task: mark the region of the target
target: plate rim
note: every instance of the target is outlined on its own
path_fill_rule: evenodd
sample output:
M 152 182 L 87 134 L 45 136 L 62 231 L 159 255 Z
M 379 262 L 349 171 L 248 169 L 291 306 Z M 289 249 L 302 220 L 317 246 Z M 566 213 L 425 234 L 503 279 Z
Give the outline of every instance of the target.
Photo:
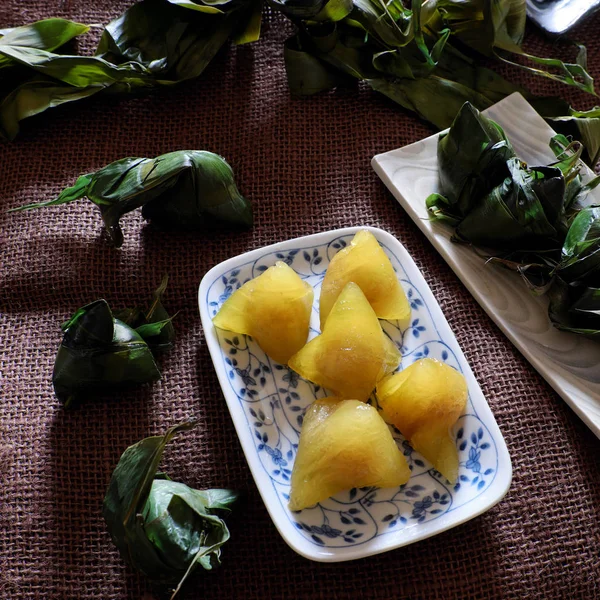
M 488 511 L 505 497 L 512 482 L 512 464 L 506 443 L 495 417 L 453 332 L 431 289 L 411 255 L 395 236 L 380 228 L 364 225 L 335 229 L 284 240 L 245 252 L 220 262 L 205 273 L 198 288 L 198 303 L 205 339 L 216 374 L 247 463 L 259 493 L 270 517 L 279 533 L 290 548 L 303 557 L 316 562 L 344 562 L 368 557 L 392 550 L 435 536 L 464 523 Z M 246 447 L 249 443 L 248 426 L 241 411 L 237 410 L 237 397 L 232 399 L 225 372 L 217 361 L 221 356 L 221 350 L 210 315 L 202 300 L 215 280 L 226 272 L 239 266 L 253 261 L 269 253 L 285 250 L 287 246 L 310 243 L 316 244 L 323 243 L 344 235 L 350 235 L 365 229 L 371 231 L 381 242 L 386 241 L 398 247 L 412 262 L 421 281 L 430 293 L 439 312 L 444 326 L 453 338 L 459 352 L 459 359 L 466 376 L 474 382 L 482 402 L 475 407 L 488 413 L 486 427 L 491 425 L 498 448 L 498 460 L 503 459 L 505 464 L 492 485 L 477 499 L 476 510 L 466 510 L 470 502 L 458 508 L 450 518 L 430 530 L 407 536 L 396 544 L 365 549 L 356 545 L 342 548 L 320 547 L 313 548 L 299 535 L 293 537 L 287 534 L 298 531 L 287 524 L 283 508 L 270 500 L 267 485 L 262 485 L 264 474 L 259 460 Z
M 445 250 L 440 241 L 441 235 L 427 229 L 425 224 L 414 208 L 412 202 L 406 198 L 396 186 L 380 164 L 381 160 L 398 151 L 420 146 L 437 138 L 449 129 L 446 129 L 413 143 L 374 156 L 371 161 L 371 166 L 389 191 L 460 280 L 475 300 L 508 339 L 539 374 L 567 404 L 596 436 L 600 439 L 600 419 L 594 419 L 564 387 L 557 376 L 536 357 L 534 349 L 530 349 L 525 341 L 520 340 L 518 334 L 513 332 L 510 326 L 494 310 L 492 306 L 488 304 L 476 285 L 460 268 L 460 262 L 454 260 Z M 536 115 L 550 136 L 556 133 L 542 118 L 526 99 L 519 92 L 515 92 L 481 112 L 485 114 L 496 106 L 518 104 L 525 105 Z M 585 396 L 590 395 L 576 385 L 573 385 Z M 591 172 L 588 167 L 584 165 L 587 174 Z M 581 379 L 574 376 L 575 382 Z

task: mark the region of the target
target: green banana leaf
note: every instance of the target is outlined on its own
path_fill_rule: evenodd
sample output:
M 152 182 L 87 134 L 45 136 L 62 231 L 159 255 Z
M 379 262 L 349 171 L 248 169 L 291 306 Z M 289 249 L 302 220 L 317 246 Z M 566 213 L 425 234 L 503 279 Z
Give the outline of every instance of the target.
M 125 158 L 114 162 L 94 173 L 80 176 L 72 187 L 67 188 L 55 199 L 40 203 L 26 205 L 12 210 L 26 210 L 59 205 L 71 202 L 85 196 L 99 208 L 107 232 L 113 245 L 118 248 L 123 244 L 123 235 L 119 221 L 123 215 L 142 206 L 142 217 L 165 229 L 190 230 L 204 230 L 218 224 L 236 227 L 250 227 L 253 222 L 251 203 L 240 194 L 235 183 L 232 169 L 222 157 L 207 151 L 181 150 L 162 155 L 156 158 Z
M 75 87 L 60 83 L 50 78 L 41 76 L 33 76 L 32 78 L 20 84 L 0 100 L 0 139 L 13 140 L 19 132 L 19 124 L 22 120 L 40 113 L 50 108 L 89 97 L 103 90 L 101 85 L 93 85 L 86 87 Z
M 64 84 L 70 85 L 76 88 L 84 88 L 90 86 L 98 86 L 107 88 L 118 82 L 131 87 L 148 87 L 153 85 L 149 72 L 142 66 L 134 62 L 126 63 L 117 66 L 99 57 L 88 57 L 72 55 L 62 55 L 35 48 L 24 48 L 16 46 L 0 45 L 0 55 L 12 59 L 13 63 L 29 68 L 33 72 L 53 79 Z
M 111 537 L 124 559 L 154 582 L 177 585 L 171 598 L 177 594 L 186 579 L 199 565 L 208 571 L 220 564 L 221 548 L 231 535 L 220 514 L 229 512 L 239 494 L 227 489 L 197 490 L 170 479 L 158 470 L 164 449 L 174 436 L 193 427 L 192 423 L 183 423 L 169 429 L 164 435 L 146 438 L 126 449 L 113 472 L 103 504 L 103 514 Z

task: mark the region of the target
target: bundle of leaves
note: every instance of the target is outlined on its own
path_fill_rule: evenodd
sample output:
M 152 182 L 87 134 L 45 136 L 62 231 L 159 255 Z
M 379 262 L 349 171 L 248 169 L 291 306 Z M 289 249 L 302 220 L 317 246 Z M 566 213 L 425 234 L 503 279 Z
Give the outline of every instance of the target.
M 284 55 L 289 85 L 294 93 L 309 95 L 336 87 L 345 81 L 360 80 L 441 129 L 448 128 L 466 100 L 481 111 L 514 92 L 520 92 L 531 101 L 542 115 L 552 120 L 552 126 L 559 131 L 580 138 L 588 150 L 586 157 L 592 165 L 600 158 L 600 107 L 586 112 L 576 111 L 557 98 L 536 98 L 521 86 L 514 85 L 489 68 L 481 66 L 483 58 L 493 59 L 525 69 L 531 73 L 557 81 L 595 95 L 592 77 L 588 73 L 585 47 L 578 45 L 576 59 L 571 64 L 555 58 L 535 57 L 521 49 L 525 32 L 526 11 L 525 0 L 413 0 L 409 9 L 402 0 L 269 0 L 270 4 L 285 14 L 297 25 L 298 33 L 286 42 Z
M 518 90 L 529 98 L 558 131 L 581 140 L 585 145 L 584 157 L 593 166 L 600 158 L 600 108 L 579 112 L 558 98 L 535 98 L 522 87 L 513 84 L 480 63 L 483 57 L 509 63 L 595 95 L 592 77 L 588 74 L 585 47 L 576 44 L 576 59 L 570 63 L 559 59 L 532 56 L 522 49 L 526 17 L 525 0 L 334 0 L 268 0 L 271 7 L 294 22 L 299 32 L 285 43 L 284 58 L 291 92 L 308 95 L 332 88 L 348 80 L 362 80 L 397 103 L 441 129 L 448 127 L 466 100 L 481 110 Z M 142 0 L 106 26 L 94 57 L 61 54 L 63 44 L 89 30 L 88 26 L 59 19 L 49 19 L 14 29 L 0 31 L 0 69 L 3 75 L 0 87 L 0 138 L 13 139 L 18 133 L 20 121 L 52 107 L 100 93 L 120 93 L 142 91 L 173 84 L 199 76 L 227 40 L 240 44 L 259 39 L 263 0 Z
M 559 134 L 553 138 L 550 145 L 557 157 L 556 163 L 544 166 L 529 166 L 518 158 L 500 126 L 484 116 L 469 103 L 465 103 L 448 132 L 440 135 L 438 153 L 440 192 L 431 195 L 425 200 L 431 219 L 444 222 L 454 227 L 453 241 L 468 243 L 483 248 L 492 260 L 518 272 L 533 292 L 550 296 L 549 316 L 558 328 L 593 337 L 600 337 L 600 208 L 591 192 L 600 182 L 600 175 L 584 183 L 580 174 L 582 146 Z
M 18 134 L 20 121 L 55 106 L 89 97 L 98 93 L 123 93 L 148 90 L 161 86 L 167 86 L 199 76 L 229 38 L 239 45 L 259 38 L 262 0 L 142 0 L 106 26 L 94 56 L 83 56 L 64 53 L 61 48 L 68 42 L 90 30 L 89 26 L 57 18 L 46 19 L 24 26 L 0 31 L 0 139 L 12 140 Z
M 178 432 L 193 428 L 193 423 L 184 423 L 170 428 L 164 435 L 146 438 L 126 449 L 113 472 L 103 505 L 103 514 L 111 537 L 124 559 L 147 576 L 153 583 L 177 585 L 170 598 L 174 598 L 189 575 L 199 566 L 210 571 L 220 565 L 221 548 L 231 537 L 222 515 L 227 514 L 238 497 L 237 493 L 228 489 L 198 490 L 172 480 L 158 469 L 165 447 Z
M 155 358 L 159 354 L 172 348 L 175 332 L 169 316 L 161 301 L 169 278 L 165 276 L 159 287 L 154 293 L 149 307 L 145 309 L 137 307 L 125 309 L 113 313 L 105 299 L 101 299 L 78 309 L 72 317 L 62 325 L 64 336 L 56 357 L 52 380 L 56 396 L 68 408 L 85 397 L 92 396 L 99 390 L 113 390 L 128 386 L 156 381 L 161 377 Z

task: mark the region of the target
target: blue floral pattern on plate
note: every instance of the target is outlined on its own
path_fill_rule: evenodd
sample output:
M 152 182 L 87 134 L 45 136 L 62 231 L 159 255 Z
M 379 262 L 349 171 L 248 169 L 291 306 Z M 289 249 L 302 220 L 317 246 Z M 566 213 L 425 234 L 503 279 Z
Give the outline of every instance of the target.
M 251 337 L 213 329 L 218 345 L 217 356 L 213 355 L 216 367 L 226 373 L 228 389 L 223 388 L 231 410 L 244 415 L 243 421 L 252 434 L 253 450 L 283 512 L 297 533 L 311 544 L 324 549 L 335 549 L 365 545 L 383 536 L 398 535 L 446 516 L 485 495 L 498 474 L 499 457 L 498 438 L 490 432 L 489 419 L 482 418 L 470 395 L 465 412 L 460 418 L 453 431 L 460 459 L 459 481 L 453 485 L 443 478 L 424 457 L 414 451 L 398 431 L 393 428 L 393 435 L 408 461 L 412 474 L 408 484 L 394 489 L 361 488 L 349 490 L 307 509 L 293 513 L 287 509 L 291 474 L 304 413 L 313 400 L 327 395 L 325 390 L 303 379 L 287 367 L 276 363 L 266 356 Z M 203 324 L 207 327 L 204 316 L 213 317 L 227 298 L 246 281 L 258 275 L 279 260 L 284 261 L 315 289 L 310 338 L 318 334 L 318 301 L 322 280 L 331 258 L 351 241 L 357 227 L 323 242 L 260 253 L 254 252 L 255 258 L 234 266 L 201 285 L 200 304 L 204 307 Z M 443 335 L 422 290 L 423 283 L 410 277 L 401 257 L 384 240 L 382 247 L 390 259 L 412 307 L 411 322 L 404 330 L 395 322 L 381 321 L 384 331 L 402 351 L 402 368 L 424 357 L 436 358 L 463 372 L 464 359 L 453 338 Z M 238 405 L 231 408 L 232 397 Z

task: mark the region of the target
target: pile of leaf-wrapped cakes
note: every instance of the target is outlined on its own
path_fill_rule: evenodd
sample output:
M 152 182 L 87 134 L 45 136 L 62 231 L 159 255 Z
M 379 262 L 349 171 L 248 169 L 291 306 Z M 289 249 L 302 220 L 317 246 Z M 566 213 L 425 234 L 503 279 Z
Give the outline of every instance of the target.
M 435 468 L 451 482 L 457 481 L 459 456 L 449 430 L 464 411 L 468 393 L 464 377 L 450 366 L 427 357 L 396 373 L 402 355 L 382 329 L 378 319 L 398 320 L 403 327 L 409 323 L 410 306 L 389 259 L 374 236 L 367 229 L 357 233 L 352 242 L 332 259 L 323 280 L 320 299 L 321 334 L 306 344 L 314 295 L 312 287 L 284 262 L 279 262 L 237 290 L 223 305 L 212 321 L 217 328 L 250 335 L 273 360 L 287 365 L 304 378 L 330 391 L 332 396 L 314 401 L 306 410 L 291 479 L 290 510 L 301 510 L 344 490 L 365 486 L 392 487 L 406 483 L 410 476 L 410 469 L 386 422 L 396 426 L 413 447 L 432 463 Z M 377 402 L 372 405 L 367 402 L 375 390 Z

